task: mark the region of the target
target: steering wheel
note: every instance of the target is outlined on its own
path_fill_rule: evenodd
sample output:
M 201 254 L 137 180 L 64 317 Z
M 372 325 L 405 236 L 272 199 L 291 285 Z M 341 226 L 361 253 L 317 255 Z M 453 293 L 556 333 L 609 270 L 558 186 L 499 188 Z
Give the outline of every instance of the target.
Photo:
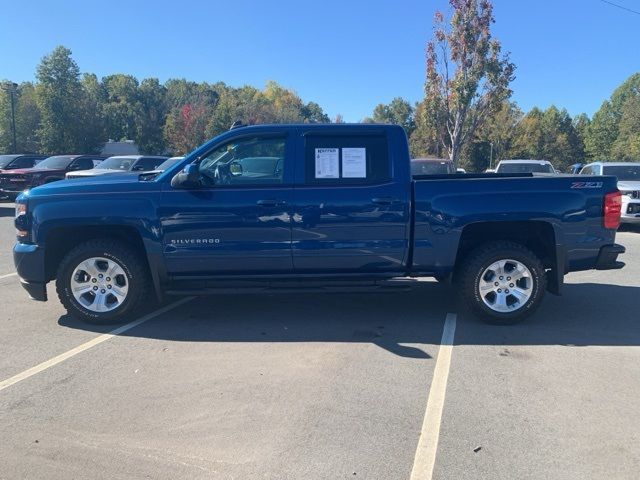
M 218 165 L 214 172 L 215 183 L 221 185 L 231 185 L 231 180 L 232 176 L 229 170 L 229 165 Z

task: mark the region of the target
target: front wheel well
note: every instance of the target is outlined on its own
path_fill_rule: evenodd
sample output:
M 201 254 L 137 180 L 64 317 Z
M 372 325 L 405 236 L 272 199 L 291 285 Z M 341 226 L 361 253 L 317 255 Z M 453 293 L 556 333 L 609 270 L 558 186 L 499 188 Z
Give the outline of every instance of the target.
M 87 241 L 97 239 L 111 239 L 119 241 L 134 249 L 144 259 L 143 263 L 148 267 L 145 251 L 142 239 L 138 231 L 134 227 L 128 226 L 104 226 L 96 225 L 94 226 L 85 226 L 59 227 L 54 229 L 48 233 L 45 239 L 45 273 L 47 281 L 53 280 L 56 276 L 59 264 L 67 253 L 78 245 Z
M 534 253 L 541 261 L 545 269 L 555 269 L 557 264 L 555 231 L 550 223 L 541 221 L 510 221 L 508 222 L 482 222 L 470 224 L 464 228 L 459 242 L 456 260 L 456 271 L 463 265 L 466 257 L 474 250 L 484 244 L 495 241 L 507 241 L 523 245 Z

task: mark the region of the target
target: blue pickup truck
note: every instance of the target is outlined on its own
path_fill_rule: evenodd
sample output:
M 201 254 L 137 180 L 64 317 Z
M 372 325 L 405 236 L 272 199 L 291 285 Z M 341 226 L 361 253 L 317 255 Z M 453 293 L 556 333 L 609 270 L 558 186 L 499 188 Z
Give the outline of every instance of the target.
M 264 125 L 235 128 L 211 140 L 156 177 L 131 175 L 61 181 L 30 190 L 17 199 L 15 224 L 18 231 L 13 258 L 22 283 L 32 299 L 46 301 L 46 284 L 55 279 L 57 294 L 69 313 L 91 323 L 111 323 L 129 320 L 139 308 L 166 295 L 269 291 L 299 287 L 328 289 L 379 288 L 397 277 L 431 276 L 454 284 L 476 315 L 495 323 L 513 323 L 532 313 L 541 302 L 545 291 L 560 294 L 565 273 L 590 269 L 618 269 L 625 265 L 616 259 L 625 249 L 615 243 L 621 200 L 614 177 L 559 176 L 523 174 L 461 174 L 411 177 L 407 138 L 401 127 L 385 125 Z

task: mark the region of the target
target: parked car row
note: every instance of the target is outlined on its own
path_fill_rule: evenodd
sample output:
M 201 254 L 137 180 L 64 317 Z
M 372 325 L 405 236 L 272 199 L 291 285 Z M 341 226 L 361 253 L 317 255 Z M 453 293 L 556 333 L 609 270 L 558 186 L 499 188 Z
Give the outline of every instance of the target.
M 176 157 L 137 155 L 115 156 L 108 157 L 96 155 L 58 155 L 54 156 L 30 155 L 0 155 L 0 197 L 7 197 L 14 199 L 19 193 L 37 186 L 65 179 L 70 179 L 90 177 L 102 175 L 131 173 L 140 174 L 160 173 L 183 157 Z

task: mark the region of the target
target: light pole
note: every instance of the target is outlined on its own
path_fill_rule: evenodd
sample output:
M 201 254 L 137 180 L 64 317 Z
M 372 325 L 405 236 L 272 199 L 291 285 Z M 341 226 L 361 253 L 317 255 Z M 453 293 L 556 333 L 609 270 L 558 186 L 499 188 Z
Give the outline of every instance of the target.
M 494 167 L 492 167 L 493 147 L 493 142 L 490 142 L 490 163 L 489 167 L 490 169 Z
M 11 110 L 12 138 L 12 144 L 13 148 L 12 153 L 17 153 L 16 129 L 15 120 L 15 104 L 14 93 L 19 84 L 11 82 L 6 82 L 8 83 L 3 84 L 3 88 L 8 92 L 10 96 Z

